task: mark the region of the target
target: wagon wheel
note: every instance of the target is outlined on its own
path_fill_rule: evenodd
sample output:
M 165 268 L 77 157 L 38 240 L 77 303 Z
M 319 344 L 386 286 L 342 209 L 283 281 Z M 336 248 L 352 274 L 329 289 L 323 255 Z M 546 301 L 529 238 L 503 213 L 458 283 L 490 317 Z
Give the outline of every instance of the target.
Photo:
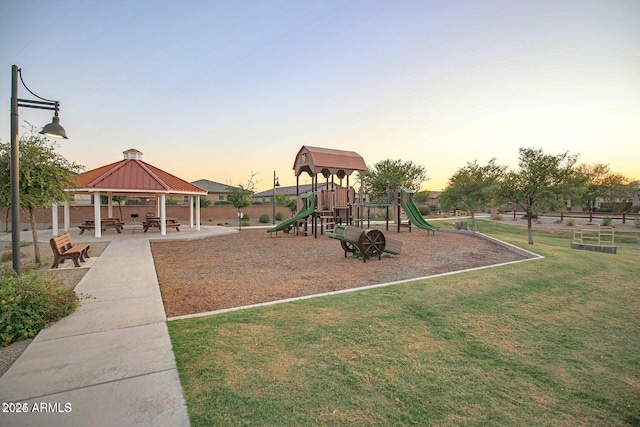
M 385 247 L 386 242 L 383 233 L 378 230 L 372 229 L 366 229 L 362 234 L 359 241 L 359 246 L 364 256 L 364 259 L 371 258 L 376 256 L 380 259 Z
M 340 242 L 343 249 L 345 253 L 345 257 L 347 257 L 347 253 L 356 253 L 356 255 L 359 251 L 358 247 L 352 243 L 347 241 L 341 240 Z

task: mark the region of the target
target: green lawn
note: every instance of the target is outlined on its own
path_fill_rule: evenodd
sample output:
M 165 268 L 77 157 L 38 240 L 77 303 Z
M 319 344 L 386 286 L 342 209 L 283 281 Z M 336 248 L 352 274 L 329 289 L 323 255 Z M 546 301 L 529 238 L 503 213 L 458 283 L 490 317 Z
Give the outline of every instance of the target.
M 618 255 L 572 250 L 570 233 L 534 231 L 535 246 L 526 245 L 526 231 L 509 225 L 477 221 L 482 232 L 544 255 L 543 259 L 400 285 L 213 316 L 168 322 L 192 426 L 253 425 L 271 426 L 360 425 L 394 425 L 609 426 L 640 425 L 640 234 L 617 234 Z

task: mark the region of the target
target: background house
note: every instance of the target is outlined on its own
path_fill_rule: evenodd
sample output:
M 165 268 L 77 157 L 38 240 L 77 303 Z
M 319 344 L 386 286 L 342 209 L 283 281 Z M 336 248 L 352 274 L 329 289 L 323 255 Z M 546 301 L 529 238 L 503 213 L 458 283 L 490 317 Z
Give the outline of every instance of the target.
M 207 191 L 206 199 L 208 199 L 212 204 L 218 202 L 228 202 L 229 185 L 205 179 L 200 179 L 191 183 Z
M 259 193 L 255 193 L 253 197 L 256 202 L 265 203 L 271 203 L 273 198 L 273 188 Z M 289 186 L 287 187 L 275 187 L 276 191 L 276 195 L 283 195 L 291 197 L 295 199 L 296 197 L 296 186 Z M 299 194 L 304 194 L 313 190 L 312 184 L 306 184 L 304 185 L 299 185 L 298 188 Z M 318 183 L 318 191 L 328 187 L 326 183 Z M 334 188 L 342 188 L 338 185 L 334 185 Z

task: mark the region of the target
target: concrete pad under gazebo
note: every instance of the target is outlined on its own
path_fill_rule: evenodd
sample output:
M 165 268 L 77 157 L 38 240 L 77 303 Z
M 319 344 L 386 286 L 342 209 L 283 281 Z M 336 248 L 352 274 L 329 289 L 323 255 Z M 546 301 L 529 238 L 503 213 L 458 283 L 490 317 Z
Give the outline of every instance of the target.
M 157 201 L 157 214 L 160 218 L 160 231 L 162 236 L 166 235 L 166 195 L 175 195 L 188 196 L 190 209 L 190 227 L 200 231 L 200 208 L 199 197 L 208 195 L 205 190 L 141 160 L 143 153 L 135 149 L 130 149 L 123 152 L 125 159 L 77 175 L 75 179 L 75 187 L 65 189 L 68 193 L 79 194 L 91 194 L 93 198 L 95 224 L 101 224 L 101 207 L 100 198 L 102 194 L 108 196 L 108 217 L 113 217 L 112 211 L 113 207 L 112 196 L 134 195 L 138 197 L 155 197 Z M 58 235 L 58 212 L 57 205 L 53 205 L 53 235 Z M 69 231 L 69 203 L 64 204 L 64 232 Z M 101 237 L 101 226 L 95 226 L 95 237 Z M 194 196 L 198 201 L 194 207 Z

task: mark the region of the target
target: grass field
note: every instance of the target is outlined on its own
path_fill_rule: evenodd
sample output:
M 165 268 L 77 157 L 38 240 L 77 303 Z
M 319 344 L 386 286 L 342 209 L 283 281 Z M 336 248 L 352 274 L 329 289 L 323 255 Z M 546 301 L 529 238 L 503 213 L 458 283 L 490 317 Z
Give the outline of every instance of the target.
M 617 255 L 571 250 L 569 233 L 534 230 L 535 245 L 526 245 L 526 229 L 479 220 L 479 231 L 544 255 L 543 259 L 394 286 L 214 316 L 175 321 L 168 324 L 192 426 L 253 425 L 263 426 L 370 425 L 640 426 L 640 234 L 616 234 Z

